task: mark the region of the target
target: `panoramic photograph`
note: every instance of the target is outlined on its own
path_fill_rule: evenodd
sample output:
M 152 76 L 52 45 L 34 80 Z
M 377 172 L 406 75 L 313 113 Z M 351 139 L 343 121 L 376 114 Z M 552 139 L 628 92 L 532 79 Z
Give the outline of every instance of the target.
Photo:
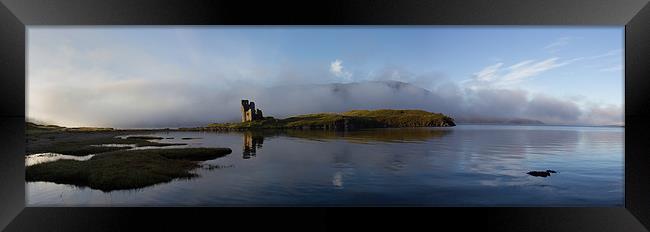
M 27 26 L 27 42 L 25 187 L 27 206 L 486 206 L 624 206 L 624 27 L 524 26 L 81 26 Z

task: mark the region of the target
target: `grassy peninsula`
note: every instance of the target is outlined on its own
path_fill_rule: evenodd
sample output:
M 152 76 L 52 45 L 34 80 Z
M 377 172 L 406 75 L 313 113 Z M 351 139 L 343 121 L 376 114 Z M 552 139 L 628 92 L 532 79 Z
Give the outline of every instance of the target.
M 181 178 L 192 178 L 198 175 L 189 171 L 199 167 L 199 161 L 215 159 L 231 153 L 231 148 L 185 148 L 183 149 L 157 149 L 135 150 L 122 150 L 98 154 L 87 161 L 63 160 L 38 164 L 26 167 L 26 181 L 43 181 L 80 186 L 84 186 L 105 191 L 140 188 Z
M 210 124 L 205 127 L 195 128 L 182 128 L 185 130 L 237 130 L 260 129 L 331 129 L 335 130 L 352 129 L 377 128 L 419 127 L 446 127 L 455 126 L 454 120 L 450 117 L 440 113 L 434 113 L 421 110 L 404 110 L 382 109 L 380 110 L 354 110 L 341 113 L 323 113 L 300 115 L 282 119 L 276 119 L 272 117 L 266 117 L 263 119 L 253 121 L 237 123 L 216 123 Z
M 104 191 L 141 188 L 178 179 L 197 177 L 191 171 L 201 166 L 200 162 L 218 158 L 232 153 L 230 148 L 161 148 L 178 145 L 187 145 L 183 143 L 158 143 L 165 138 L 154 136 L 133 134 L 148 134 L 155 130 L 118 130 L 110 128 L 95 128 L 91 127 L 77 128 L 70 128 L 53 125 L 41 125 L 27 122 L 26 126 L 27 148 L 27 154 L 44 153 L 55 153 L 65 155 L 80 156 L 95 155 L 88 160 L 82 161 L 63 159 L 26 166 L 26 181 L 43 181 L 87 187 Z M 132 149 L 138 147 L 148 147 L 153 149 Z

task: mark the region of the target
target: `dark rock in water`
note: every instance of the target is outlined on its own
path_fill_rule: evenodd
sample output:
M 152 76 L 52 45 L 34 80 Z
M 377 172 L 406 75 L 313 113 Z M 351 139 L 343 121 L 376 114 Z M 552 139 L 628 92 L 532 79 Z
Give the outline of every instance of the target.
M 546 177 L 550 176 L 550 173 L 549 173 L 545 171 L 532 171 L 527 173 L 528 174 L 532 176 L 541 177 Z
M 541 177 L 547 177 L 551 175 L 551 173 L 558 173 L 555 171 L 551 170 L 548 170 L 544 171 L 531 171 L 526 174 L 528 174 L 532 176 Z

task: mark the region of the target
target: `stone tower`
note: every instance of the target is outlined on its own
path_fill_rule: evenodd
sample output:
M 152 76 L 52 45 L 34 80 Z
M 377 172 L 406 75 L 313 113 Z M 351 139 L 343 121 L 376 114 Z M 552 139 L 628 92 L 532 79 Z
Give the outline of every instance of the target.
M 246 100 L 242 100 L 241 103 L 242 122 L 254 121 L 255 120 L 263 119 L 263 115 L 261 110 L 255 108 L 255 103 L 251 101 Z

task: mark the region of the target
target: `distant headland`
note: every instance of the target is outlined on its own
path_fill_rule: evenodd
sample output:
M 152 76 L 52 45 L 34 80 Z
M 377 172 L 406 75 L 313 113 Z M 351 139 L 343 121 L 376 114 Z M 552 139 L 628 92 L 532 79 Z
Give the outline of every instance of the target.
M 238 123 L 213 123 L 204 127 L 188 128 L 181 128 L 181 130 L 239 130 L 262 129 L 320 129 L 345 130 L 371 128 L 389 128 L 412 127 L 448 127 L 455 126 L 454 120 L 450 117 L 440 113 L 433 113 L 422 110 L 392 109 L 364 110 L 353 110 L 341 113 L 320 113 L 300 115 L 290 117 L 283 119 L 278 119 L 271 117 L 263 117 L 262 112 L 259 108 L 255 109 L 255 103 L 247 100 L 242 100 L 242 105 L 241 109 L 242 117 L 242 122 Z

